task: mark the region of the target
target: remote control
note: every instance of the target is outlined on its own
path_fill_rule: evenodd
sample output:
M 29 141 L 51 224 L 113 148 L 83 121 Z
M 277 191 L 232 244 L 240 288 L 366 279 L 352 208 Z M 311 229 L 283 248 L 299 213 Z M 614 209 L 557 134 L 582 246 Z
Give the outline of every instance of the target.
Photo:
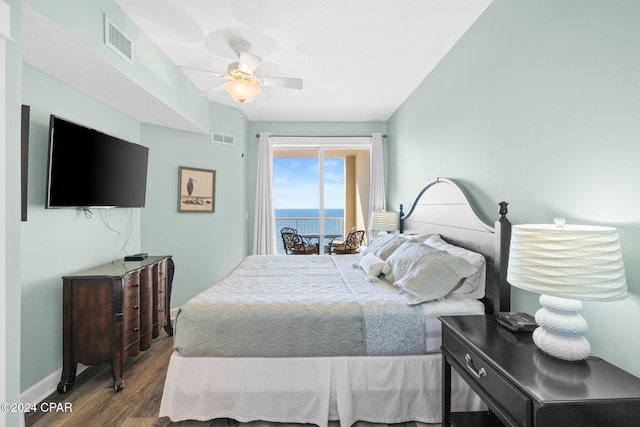
M 496 316 L 497 322 L 503 326 L 515 332 L 529 332 L 534 330 L 538 326 L 532 316 L 526 313 L 500 312 Z
M 146 253 L 136 253 L 138 254 L 129 255 L 125 256 L 124 260 L 127 261 L 141 261 L 147 258 L 148 254 Z

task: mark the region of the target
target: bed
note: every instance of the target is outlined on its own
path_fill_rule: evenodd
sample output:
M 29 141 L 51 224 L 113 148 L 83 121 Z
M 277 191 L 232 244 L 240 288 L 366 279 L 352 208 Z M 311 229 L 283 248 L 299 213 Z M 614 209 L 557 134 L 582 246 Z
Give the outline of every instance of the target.
M 258 420 L 274 422 L 307 423 L 325 427 L 330 420 L 339 420 L 342 427 L 347 427 L 358 421 L 393 423 L 412 421 L 436 423 L 441 421 L 441 394 L 440 315 L 492 313 L 509 310 L 509 287 L 506 281 L 506 261 L 510 232 L 506 203 L 501 202 L 495 227 L 488 225 L 478 218 L 465 194 L 455 182 L 439 177 L 423 188 L 405 216 L 401 205 L 401 236 L 386 236 L 373 243 L 363 255 L 249 256 L 225 278 L 181 307 L 176 317 L 173 354 L 169 363 L 159 415 L 175 421 L 229 418 L 242 422 Z M 431 286 L 426 296 L 401 286 L 418 269 L 406 263 L 406 254 L 423 253 L 424 247 L 441 238 L 449 248 L 427 249 L 429 260 L 461 250 L 481 255 L 482 266 L 469 270 L 469 263 L 459 263 L 459 252 L 446 258 L 461 279 L 451 290 L 445 286 L 434 295 Z M 453 410 L 479 410 L 483 403 L 460 378 L 453 378 Z M 441 283 L 450 283 L 453 279 L 448 267 Z M 400 238 L 407 242 L 389 249 Z

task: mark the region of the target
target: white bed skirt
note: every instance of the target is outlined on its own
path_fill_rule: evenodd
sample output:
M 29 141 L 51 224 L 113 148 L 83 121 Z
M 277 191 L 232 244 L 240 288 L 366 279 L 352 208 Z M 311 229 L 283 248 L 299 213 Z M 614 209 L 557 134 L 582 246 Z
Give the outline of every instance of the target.
M 429 423 L 441 423 L 442 386 L 442 356 L 438 354 L 410 356 L 333 357 L 303 358 L 210 358 L 182 357 L 175 352 L 170 359 L 159 415 L 175 421 L 194 420 L 202 421 L 219 418 L 231 418 L 241 422 L 261 420 L 271 422 L 308 423 L 326 427 L 329 420 L 340 420 L 341 427 L 349 427 L 357 421 L 363 421 L 387 424 L 414 421 Z M 481 410 L 485 408 L 479 397 L 452 371 L 452 409 L 456 411 Z

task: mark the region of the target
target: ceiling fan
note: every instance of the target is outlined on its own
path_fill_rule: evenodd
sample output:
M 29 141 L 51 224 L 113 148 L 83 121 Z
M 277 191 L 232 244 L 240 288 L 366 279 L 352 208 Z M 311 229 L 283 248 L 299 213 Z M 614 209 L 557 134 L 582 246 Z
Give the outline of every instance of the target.
M 221 78 L 228 80 L 223 86 L 225 90 L 234 101 L 241 103 L 250 103 L 260 92 L 262 86 L 291 88 L 292 89 L 302 89 L 303 81 L 299 78 L 273 77 L 265 77 L 256 75 L 256 71 L 262 60 L 261 58 L 250 53 L 251 49 L 251 44 L 245 40 L 232 40 L 228 44 L 238 57 L 238 61 L 229 64 L 225 74 L 209 70 L 187 66 L 180 67 L 211 73 Z M 205 94 L 216 88 L 215 87 L 201 93 Z

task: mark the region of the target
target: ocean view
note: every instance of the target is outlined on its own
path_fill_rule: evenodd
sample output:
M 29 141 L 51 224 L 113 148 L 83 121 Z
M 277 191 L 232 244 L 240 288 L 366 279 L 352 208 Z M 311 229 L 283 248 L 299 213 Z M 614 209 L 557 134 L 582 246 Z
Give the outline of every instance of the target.
M 296 228 L 300 234 L 310 234 L 319 232 L 319 209 L 275 209 L 276 225 L 277 232 L 283 227 L 289 227 Z M 324 228 L 325 234 L 343 234 L 344 209 L 325 209 L 325 215 Z
M 276 218 L 283 217 L 296 217 L 300 218 L 319 217 L 319 209 L 275 209 Z M 325 217 L 338 217 L 342 218 L 344 215 L 344 209 L 325 209 Z

